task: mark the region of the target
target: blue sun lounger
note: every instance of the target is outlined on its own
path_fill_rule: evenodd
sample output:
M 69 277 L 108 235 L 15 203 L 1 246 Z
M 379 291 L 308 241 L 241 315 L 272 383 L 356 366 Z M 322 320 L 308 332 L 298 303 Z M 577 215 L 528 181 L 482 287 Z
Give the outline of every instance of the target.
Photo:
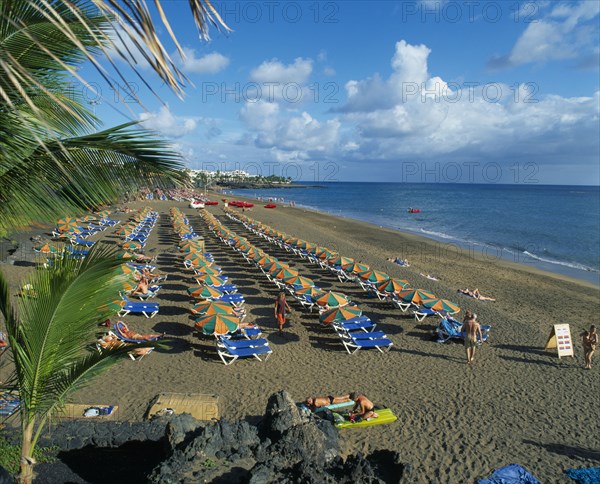
M 363 317 L 361 316 L 354 321 L 350 320 L 333 323 L 332 324 L 335 329 L 339 327 L 346 331 L 351 331 L 362 330 L 365 332 L 369 332 L 374 330 L 376 326 L 368 317 Z
M 466 336 L 466 332 L 462 331 L 462 323 L 450 317 L 446 317 L 441 320 L 436 330 L 438 338 L 437 342 L 442 343 L 446 342 L 451 339 L 455 338 L 464 340 Z M 483 339 L 481 342 L 487 341 L 488 337 L 488 333 L 491 328 L 491 325 L 480 325 L 482 333 Z
M 145 317 L 150 318 L 154 317 L 159 311 L 159 303 L 138 302 L 134 302 L 124 299 L 126 302 L 122 309 L 117 313 L 119 317 L 123 317 L 130 313 L 137 314 L 143 314 Z
M 268 344 L 263 344 L 254 346 L 240 347 L 233 346 L 227 338 L 218 340 L 217 345 L 217 351 L 219 356 L 225 365 L 229 365 L 236 361 L 239 358 L 254 357 L 260 361 L 266 361 L 272 352 L 266 339 L 264 340 Z M 255 342 L 258 340 L 244 340 L 249 342 Z M 236 340 L 236 344 L 240 344 L 238 342 L 243 340 Z M 263 356 L 264 360 L 260 358 Z
M 243 305 L 245 301 L 242 295 L 238 293 L 234 294 L 225 294 L 217 298 L 211 299 L 214 301 L 218 301 L 228 303 L 236 307 L 239 307 Z
M 414 314 L 416 320 L 420 322 L 424 319 L 429 316 L 437 315 L 441 314 L 437 311 L 431 309 L 420 307 L 418 307 L 413 310 L 413 316 Z
M 236 285 L 232 284 L 223 284 L 219 286 L 208 286 L 210 287 L 218 290 L 226 294 L 234 294 L 238 292 L 238 289 Z
M 355 337 L 352 333 L 348 333 L 340 338 L 345 348 L 349 354 L 353 354 L 363 348 L 375 348 L 382 353 L 389 351 L 394 343 L 389 338 L 363 339 Z

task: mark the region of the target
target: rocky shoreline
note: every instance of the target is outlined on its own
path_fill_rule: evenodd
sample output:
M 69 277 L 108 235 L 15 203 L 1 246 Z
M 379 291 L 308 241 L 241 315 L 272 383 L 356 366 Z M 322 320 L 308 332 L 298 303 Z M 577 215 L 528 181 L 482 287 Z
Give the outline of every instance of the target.
M 101 422 L 78 420 L 66 421 L 53 426 L 39 442 L 42 446 L 58 448 L 57 463 L 37 465 L 35 483 L 58 482 L 107 482 L 111 477 L 129 482 L 175 483 L 194 482 L 234 482 L 254 484 L 281 483 L 394 483 L 407 482 L 409 467 L 401 462 L 399 453 L 392 451 L 376 451 L 368 455 L 359 453 L 342 458 L 342 442 L 340 433 L 330 422 L 301 411 L 287 392 L 280 391 L 269 398 L 264 416 L 257 426 L 242 420 L 236 421 L 199 422 L 188 414 L 158 418 L 144 422 Z M 111 456 L 108 465 L 102 457 L 108 449 Z

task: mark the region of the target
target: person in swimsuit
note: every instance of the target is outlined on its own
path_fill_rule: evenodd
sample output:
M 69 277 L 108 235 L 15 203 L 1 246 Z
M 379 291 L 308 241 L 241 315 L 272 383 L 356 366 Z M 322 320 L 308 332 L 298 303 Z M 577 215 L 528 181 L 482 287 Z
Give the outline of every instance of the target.
M 311 408 L 314 409 L 322 407 L 341 403 L 350 402 L 352 401 L 349 394 L 342 396 L 318 396 L 310 397 L 305 400 L 305 404 Z
M 277 298 L 275 303 L 274 314 L 279 326 L 279 333 L 281 337 L 283 334 L 282 330 L 284 325 L 286 321 L 286 311 L 292 311 L 286 300 L 284 292 L 280 292 Z
M 598 336 L 595 325 L 592 325 L 589 331 L 585 331 L 580 335 L 583 337 L 582 342 L 584 353 L 585 369 L 591 369 L 592 357 L 594 353 L 598 343 Z
M 350 413 L 350 417 L 351 421 L 357 421 L 364 420 L 369 420 L 373 418 L 377 418 L 379 416 L 374 410 L 374 405 L 365 395 L 361 394 L 352 393 L 348 396 L 356 403 Z
M 483 341 L 483 337 L 480 325 L 476 322 L 477 315 L 472 313 L 471 311 L 467 311 L 464 319 L 462 329 L 465 333 L 464 345 L 466 350 L 467 358 L 467 364 L 473 363 L 476 346 L 478 341 Z
M 145 295 L 149 293 L 148 281 L 145 276 L 142 276 L 139 281 L 136 288 L 131 292 L 131 295 Z

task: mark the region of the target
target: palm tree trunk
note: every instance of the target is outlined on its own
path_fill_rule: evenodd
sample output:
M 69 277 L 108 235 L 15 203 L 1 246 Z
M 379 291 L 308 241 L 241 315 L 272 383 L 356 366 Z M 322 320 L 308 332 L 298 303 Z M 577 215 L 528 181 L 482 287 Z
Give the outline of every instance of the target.
M 22 443 L 20 463 L 20 471 L 18 481 L 22 484 L 31 484 L 33 479 L 33 434 L 35 420 L 32 420 L 25 425 L 22 429 Z

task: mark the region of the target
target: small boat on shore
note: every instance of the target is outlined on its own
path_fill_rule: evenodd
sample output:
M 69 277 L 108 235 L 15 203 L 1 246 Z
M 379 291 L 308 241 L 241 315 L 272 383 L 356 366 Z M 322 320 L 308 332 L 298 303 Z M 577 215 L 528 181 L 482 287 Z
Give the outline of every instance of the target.
M 205 203 L 200 200 L 193 199 L 190 203 L 190 208 L 196 208 L 198 209 L 205 208 Z

